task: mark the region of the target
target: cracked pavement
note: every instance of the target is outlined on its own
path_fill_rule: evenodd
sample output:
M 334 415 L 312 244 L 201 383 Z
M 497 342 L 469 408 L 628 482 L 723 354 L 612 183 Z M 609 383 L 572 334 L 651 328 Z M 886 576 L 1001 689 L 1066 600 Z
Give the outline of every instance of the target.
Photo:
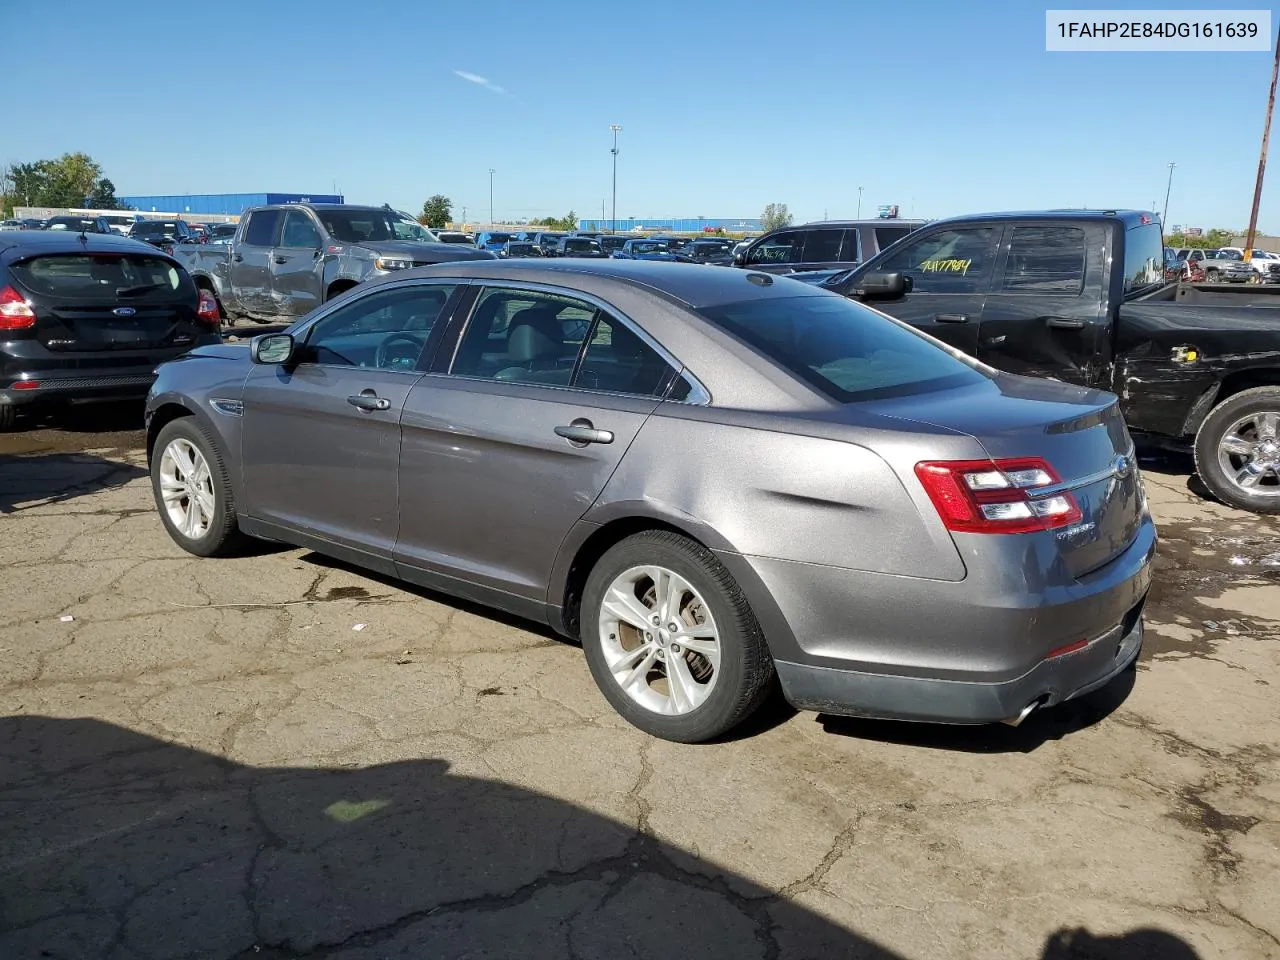
M 750 729 L 724 743 L 693 748 L 649 739 L 619 720 L 595 689 L 579 649 L 535 626 L 364 573 L 306 551 L 270 545 L 230 561 L 189 558 L 168 540 L 154 512 L 138 433 L 92 426 L 81 431 L 33 431 L 0 441 L 0 957 L 126 960 L 268 958 L 683 957 L 944 960 L 948 958 L 1280 958 L 1280 523 L 1206 502 L 1178 459 L 1143 464 L 1162 541 L 1143 657 L 1136 675 L 1085 701 L 1032 717 L 1022 728 L 941 728 L 795 714 L 776 702 Z

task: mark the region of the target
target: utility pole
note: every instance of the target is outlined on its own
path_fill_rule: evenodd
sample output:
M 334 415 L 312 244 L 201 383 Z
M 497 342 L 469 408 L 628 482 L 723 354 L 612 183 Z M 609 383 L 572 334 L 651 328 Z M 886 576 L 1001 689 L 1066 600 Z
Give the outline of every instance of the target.
M 857 210 L 857 215 L 856 219 L 861 219 L 861 210 L 862 196 L 864 188 L 863 186 L 858 186 L 857 189 L 858 193 Z
M 1280 72 L 1280 32 L 1277 36 L 1274 61 L 1257 176 L 1246 243 L 1245 260 L 1250 259 L 1255 238 L 1257 222 L 1269 143 L 1269 134 L 1276 94 L 1277 77 Z
M 494 224 L 494 206 L 493 199 L 494 193 L 493 189 L 494 185 L 494 168 L 489 168 L 490 204 L 490 213 L 489 224 L 491 228 Z
M 617 136 L 622 129 L 621 125 L 611 123 L 610 128 L 613 134 L 612 161 L 613 169 L 612 192 L 612 216 L 611 233 L 616 233 L 617 220 L 616 209 L 617 187 L 617 159 L 618 155 Z
M 1171 187 L 1173 171 L 1177 164 L 1171 161 L 1168 165 L 1169 171 L 1166 194 L 1164 206 L 1161 221 L 1162 229 L 1167 222 L 1167 212 Z

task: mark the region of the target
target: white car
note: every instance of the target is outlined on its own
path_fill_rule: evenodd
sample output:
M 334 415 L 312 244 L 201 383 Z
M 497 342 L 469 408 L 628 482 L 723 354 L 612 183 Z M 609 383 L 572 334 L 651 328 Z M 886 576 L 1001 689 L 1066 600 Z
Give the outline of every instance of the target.
M 102 218 L 107 222 L 113 232 L 123 236 L 128 236 L 130 231 L 134 224 L 145 220 L 146 218 L 139 214 L 103 214 Z

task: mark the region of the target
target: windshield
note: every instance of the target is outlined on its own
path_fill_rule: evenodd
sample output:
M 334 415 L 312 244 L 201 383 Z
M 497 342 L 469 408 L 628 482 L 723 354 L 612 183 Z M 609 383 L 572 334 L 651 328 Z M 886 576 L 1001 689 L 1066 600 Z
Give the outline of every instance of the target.
M 400 239 L 398 232 L 403 222 L 398 216 L 379 210 L 334 210 L 316 209 L 316 214 L 330 235 L 343 242 L 354 243 Z
M 1232 250 L 1219 250 L 1216 254 L 1212 255 L 1217 259 L 1222 259 L 1240 262 L 1243 260 L 1242 256 L 1239 252 Z
M 435 236 L 423 226 L 415 221 L 401 218 L 395 220 L 393 226 L 395 239 L 428 242 L 435 242 Z
M 645 254 L 666 253 L 670 252 L 666 242 L 656 241 L 646 241 L 644 242 L 633 242 L 631 247 L 632 253 Z
M 601 250 L 599 243 L 594 240 L 586 239 L 569 239 L 564 242 L 564 249 L 568 251 L 592 252 Z
M 227 236 L 232 236 L 236 232 L 237 226 L 234 224 L 223 224 L 212 227 L 212 235 L 216 237 Z
M 763 298 L 699 309 L 699 314 L 736 336 L 770 359 L 842 403 L 945 389 L 982 380 L 982 374 L 911 328 L 842 297 L 821 294 L 808 297 Z
M 485 244 L 503 244 L 513 239 L 514 235 L 507 233 L 489 233 L 485 240 Z

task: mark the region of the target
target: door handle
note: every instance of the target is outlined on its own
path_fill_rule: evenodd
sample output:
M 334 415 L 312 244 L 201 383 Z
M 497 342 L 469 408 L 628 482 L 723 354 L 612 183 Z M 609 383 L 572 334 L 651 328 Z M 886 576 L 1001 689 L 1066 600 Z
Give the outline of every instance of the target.
M 376 411 L 384 411 L 390 408 L 390 400 L 378 397 L 374 391 L 366 389 L 361 394 L 347 397 L 347 402 L 361 410 L 369 412 Z
M 275 264 L 284 264 L 289 261 L 289 257 L 279 256 L 275 256 L 273 259 Z
M 935 321 L 941 323 L 964 324 L 968 323 L 970 318 L 965 314 L 943 313 L 935 314 Z
M 1049 328 L 1079 330 L 1085 328 L 1085 321 L 1077 319 L 1052 317 L 1046 320 L 1046 324 Z
M 239 253 L 233 255 L 232 259 L 236 262 L 243 262 L 243 256 Z
M 568 440 L 575 445 L 582 446 L 593 443 L 609 444 L 613 442 L 614 436 L 613 432 L 594 428 L 590 420 L 582 419 L 575 419 L 571 424 L 554 427 L 554 432 L 559 436 Z

